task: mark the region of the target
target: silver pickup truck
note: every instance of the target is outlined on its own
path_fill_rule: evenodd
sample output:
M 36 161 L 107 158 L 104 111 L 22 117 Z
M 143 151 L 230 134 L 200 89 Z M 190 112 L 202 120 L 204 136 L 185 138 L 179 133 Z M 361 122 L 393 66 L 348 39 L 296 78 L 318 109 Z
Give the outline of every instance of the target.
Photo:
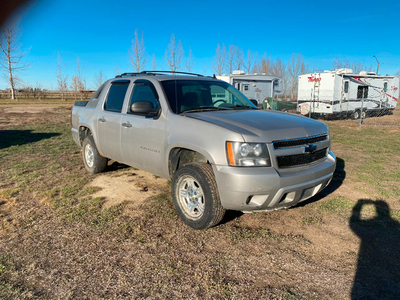
M 194 229 L 205 229 L 220 223 L 227 209 L 246 212 L 274 210 L 292 206 L 315 195 L 328 185 L 335 169 L 336 159 L 330 149 L 331 143 L 328 127 L 321 122 L 296 115 L 281 112 L 260 110 L 250 101 L 232 86 L 213 77 L 189 74 L 184 75 L 153 72 L 125 73 L 107 81 L 101 86 L 89 101 L 76 102 L 71 117 L 73 139 L 82 150 L 84 166 L 92 174 L 104 171 L 109 159 L 117 161 L 168 179 L 172 180 L 172 196 L 175 207 L 183 222 Z

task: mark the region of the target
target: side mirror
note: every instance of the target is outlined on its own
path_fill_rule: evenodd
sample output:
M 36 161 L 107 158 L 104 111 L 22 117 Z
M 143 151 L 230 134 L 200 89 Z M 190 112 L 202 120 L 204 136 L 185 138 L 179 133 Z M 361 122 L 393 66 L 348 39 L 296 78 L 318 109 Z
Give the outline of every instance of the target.
M 254 99 L 250 99 L 250 102 L 257 107 L 258 107 L 258 101 Z
M 149 101 L 137 101 L 131 105 L 130 112 L 136 114 L 144 115 L 149 116 L 157 116 L 160 110 L 159 108 L 154 108 L 153 103 Z

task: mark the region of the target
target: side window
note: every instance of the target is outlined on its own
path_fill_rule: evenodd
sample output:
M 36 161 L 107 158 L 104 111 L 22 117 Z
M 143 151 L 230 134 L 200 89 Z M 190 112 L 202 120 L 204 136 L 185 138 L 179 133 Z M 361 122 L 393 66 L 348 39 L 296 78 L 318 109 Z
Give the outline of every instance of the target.
M 154 109 L 155 108 L 159 108 L 158 96 L 154 89 L 150 84 L 143 82 L 135 82 L 134 89 L 133 89 L 129 103 L 128 111 L 130 110 L 129 108 L 131 107 L 133 103 L 140 101 L 147 101 L 152 103 Z
M 128 88 L 129 84 L 129 79 L 128 81 L 118 82 L 113 82 L 108 93 L 104 108 L 105 110 L 115 112 L 121 112 L 126 92 Z
M 349 81 L 345 81 L 344 84 L 344 93 L 348 93 L 349 91 Z
M 384 83 L 383 91 L 386 93 L 387 91 L 388 84 L 389 83 L 385 82 Z
M 357 98 L 360 99 L 367 99 L 368 97 L 368 86 L 358 86 L 357 94 Z
M 98 99 L 105 85 L 104 83 L 103 83 L 94 94 L 91 98 L 91 100 L 94 99 Z

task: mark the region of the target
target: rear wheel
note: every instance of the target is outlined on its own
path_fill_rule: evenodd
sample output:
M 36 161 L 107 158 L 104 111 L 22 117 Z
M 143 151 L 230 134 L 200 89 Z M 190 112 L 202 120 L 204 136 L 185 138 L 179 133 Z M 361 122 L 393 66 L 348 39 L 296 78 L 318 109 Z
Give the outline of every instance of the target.
M 84 164 L 86 169 L 89 173 L 94 174 L 104 171 L 107 165 L 107 158 L 101 156 L 98 151 L 94 142 L 93 137 L 89 134 L 84 140 L 82 144 L 82 152 Z
M 179 216 L 186 225 L 198 230 L 209 228 L 218 224 L 224 216 L 225 212 L 220 202 L 217 186 L 212 168 L 209 164 L 203 163 L 190 163 L 180 168 L 175 172 L 172 184 L 172 193 L 174 204 Z

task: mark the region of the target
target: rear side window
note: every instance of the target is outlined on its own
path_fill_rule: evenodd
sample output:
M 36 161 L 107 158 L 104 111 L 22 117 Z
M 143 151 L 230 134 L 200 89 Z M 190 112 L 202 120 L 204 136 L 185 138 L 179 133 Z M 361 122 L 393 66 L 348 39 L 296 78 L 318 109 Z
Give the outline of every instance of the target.
M 122 81 L 113 82 L 108 93 L 104 108 L 105 110 L 115 112 L 121 112 L 126 92 L 128 88 L 130 81 L 126 80 Z
M 87 106 L 88 107 L 96 107 L 98 103 L 100 95 L 104 88 L 105 84 L 102 84 L 91 98 L 88 103 Z

